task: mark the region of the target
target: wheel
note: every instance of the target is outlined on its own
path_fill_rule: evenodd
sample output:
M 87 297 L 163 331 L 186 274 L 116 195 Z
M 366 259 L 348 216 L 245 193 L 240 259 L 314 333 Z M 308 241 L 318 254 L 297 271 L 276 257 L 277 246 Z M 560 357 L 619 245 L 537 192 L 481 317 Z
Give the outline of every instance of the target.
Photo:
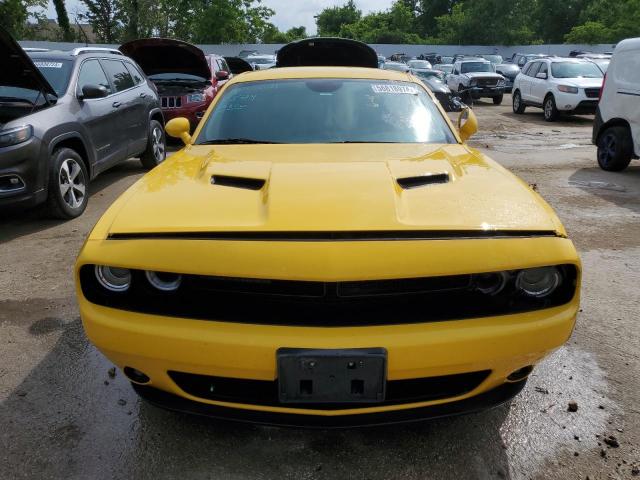
M 597 157 L 599 166 L 604 170 L 609 171 L 623 171 L 629 164 L 633 155 L 633 148 L 631 136 L 627 128 L 622 126 L 614 126 L 606 129 L 600 136 L 597 142 Z
M 151 169 L 164 161 L 166 157 L 166 141 L 164 129 L 160 123 L 155 120 L 151 120 L 149 127 L 149 136 L 146 149 L 142 154 L 140 158 L 142 164 L 146 169 Z
M 502 93 L 501 95 L 493 97 L 493 101 L 494 105 L 499 105 L 502 103 L 504 95 Z
M 526 106 L 523 102 L 521 96 L 520 91 L 516 90 L 513 95 L 512 98 L 512 102 L 513 112 L 517 114 L 522 114 L 525 112 Z
M 549 95 L 545 100 L 544 105 L 544 119 L 549 122 L 555 121 L 559 116 L 559 112 L 556 106 L 555 100 L 553 96 Z
M 71 219 L 80 216 L 86 208 L 89 196 L 89 176 L 87 168 L 83 160 L 78 153 L 69 148 L 60 148 L 54 152 L 51 158 L 49 170 L 48 192 L 46 207 L 51 217 L 63 219 Z

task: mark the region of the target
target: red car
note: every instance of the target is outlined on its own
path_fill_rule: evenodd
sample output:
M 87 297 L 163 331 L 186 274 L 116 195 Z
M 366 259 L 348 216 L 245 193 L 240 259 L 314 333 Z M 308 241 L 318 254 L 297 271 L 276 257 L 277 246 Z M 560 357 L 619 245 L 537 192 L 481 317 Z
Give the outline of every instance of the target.
M 216 70 L 213 75 L 210 62 L 199 48 L 191 44 L 178 40 L 159 38 L 150 38 L 132 41 L 124 44 L 119 48 L 122 53 L 134 59 L 157 88 L 160 98 L 162 112 L 166 121 L 176 117 L 184 117 L 190 120 L 191 132 L 195 129 L 218 90 L 220 81 L 226 81 L 229 77 L 229 71 Z

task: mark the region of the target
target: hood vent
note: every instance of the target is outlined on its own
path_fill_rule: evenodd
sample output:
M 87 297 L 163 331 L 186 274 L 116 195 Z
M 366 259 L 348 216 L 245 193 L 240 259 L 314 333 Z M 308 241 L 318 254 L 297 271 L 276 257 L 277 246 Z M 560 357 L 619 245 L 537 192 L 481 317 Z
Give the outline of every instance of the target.
M 440 174 L 435 174 L 416 176 L 402 178 L 398 178 L 397 182 L 402 188 L 406 190 L 425 186 L 433 184 L 441 184 L 449 182 L 449 173 L 438 173 Z
M 216 185 L 251 190 L 256 191 L 262 189 L 266 182 L 264 179 L 259 179 L 244 177 L 221 175 L 213 175 L 211 178 L 211 184 Z

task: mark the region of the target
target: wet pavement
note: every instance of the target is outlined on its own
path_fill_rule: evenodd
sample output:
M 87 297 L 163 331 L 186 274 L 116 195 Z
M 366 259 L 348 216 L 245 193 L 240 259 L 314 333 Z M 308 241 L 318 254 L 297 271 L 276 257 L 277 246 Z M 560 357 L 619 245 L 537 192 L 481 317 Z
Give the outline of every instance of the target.
M 590 117 L 573 117 L 554 124 L 544 123 L 541 111 L 532 110 L 522 117 L 511 114 L 508 96 L 501 108 L 481 102 L 474 107 L 482 129 L 471 143 L 533 185 L 557 211 L 579 249 L 584 265 L 582 310 L 571 341 L 536 368 L 522 394 L 509 404 L 483 413 L 408 425 L 337 431 L 294 430 L 229 423 L 163 411 L 139 401 L 120 372 L 109 376 L 110 363 L 85 340 L 73 291 L 72 265 L 86 235 L 108 205 L 143 172 L 136 161 L 130 161 L 96 179 L 86 215 L 65 224 L 40 218 L 36 212 L 0 218 L 0 479 L 26 478 L 103 479 L 187 478 L 200 479 L 383 479 L 584 479 L 633 478 L 640 467 L 640 330 L 637 319 L 640 276 L 640 161 L 621 174 L 599 171 L 592 146 Z M 568 412 L 568 404 L 576 401 L 577 412 Z

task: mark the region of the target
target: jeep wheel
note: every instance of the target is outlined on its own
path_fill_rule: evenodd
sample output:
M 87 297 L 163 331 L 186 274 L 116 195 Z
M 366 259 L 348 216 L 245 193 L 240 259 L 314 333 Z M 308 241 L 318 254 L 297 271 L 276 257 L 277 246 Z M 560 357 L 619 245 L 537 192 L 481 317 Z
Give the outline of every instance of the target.
M 525 112 L 526 106 L 523 102 L 521 96 L 520 92 L 517 90 L 513 93 L 512 100 L 512 104 L 513 112 L 516 114 L 522 114 Z
M 46 207 L 50 215 L 55 218 L 70 219 L 80 216 L 86 208 L 89 196 L 88 186 L 89 180 L 88 171 L 83 160 L 74 150 L 67 148 L 55 150 L 51 158 L 49 173 L 48 192 Z
M 147 147 L 140 157 L 142 165 L 147 169 L 151 169 L 164 161 L 166 157 L 166 139 L 164 130 L 161 124 L 155 120 L 151 120 L 149 127 L 149 134 Z
M 549 122 L 553 122 L 557 120 L 559 116 L 559 112 L 556 106 L 555 100 L 553 96 L 549 95 L 545 100 L 544 105 L 544 119 Z
M 615 126 L 607 129 L 599 136 L 597 143 L 597 157 L 599 166 L 606 171 L 623 171 L 629 164 L 633 154 L 633 148 L 630 134 L 627 128 L 620 126 Z
M 501 105 L 501 104 L 503 100 L 504 95 L 502 93 L 501 95 L 493 97 L 493 101 L 494 105 Z

